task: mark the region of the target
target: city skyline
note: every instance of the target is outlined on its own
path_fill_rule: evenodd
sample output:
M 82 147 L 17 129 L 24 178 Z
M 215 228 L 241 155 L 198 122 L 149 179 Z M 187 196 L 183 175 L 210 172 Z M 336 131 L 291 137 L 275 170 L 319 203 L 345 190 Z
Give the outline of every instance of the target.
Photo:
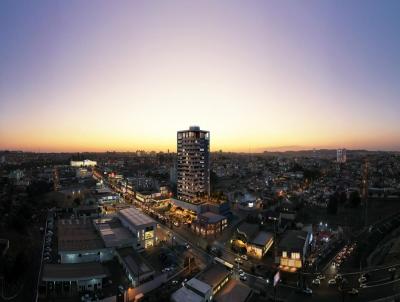
M 212 135 L 211 151 L 258 152 L 273 150 L 327 148 L 336 148 L 400 151 L 400 129 L 398 119 L 400 108 L 400 68 L 399 1 L 351 1 L 292 3 L 256 1 L 244 4 L 236 1 L 189 3 L 179 1 L 163 2 L 121 2 L 117 6 L 102 0 L 95 3 L 41 1 L 37 3 L 3 1 L 0 5 L 0 149 L 49 152 L 108 151 L 133 151 L 138 149 L 176 152 L 176 131 L 194 124 L 210 131 Z

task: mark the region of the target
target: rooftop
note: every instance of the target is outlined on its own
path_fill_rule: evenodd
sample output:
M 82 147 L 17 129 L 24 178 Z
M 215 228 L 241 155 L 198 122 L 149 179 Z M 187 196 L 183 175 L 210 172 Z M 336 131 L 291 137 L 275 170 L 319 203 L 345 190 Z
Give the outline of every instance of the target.
M 69 251 L 92 250 L 104 248 L 104 245 L 102 240 L 96 231 L 95 227 L 90 219 L 60 219 L 58 222 L 58 251 Z
M 210 266 L 205 270 L 198 276 L 198 279 L 205 283 L 209 285 L 214 289 L 216 287 L 230 274 L 230 270 L 226 267 L 220 264 L 212 264 L 214 265 Z
M 273 240 L 273 234 L 268 232 L 262 231 L 260 231 L 252 241 L 251 239 L 251 243 L 256 244 L 254 245 L 264 246 L 271 240 Z
M 121 258 L 125 263 L 131 274 L 135 276 L 140 276 L 149 273 L 154 272 L 153 268 L 150 265 L 146 260 L 131 247 L 126 247 L 128 248 L 122 248 L 117 250 L 117 252 Z
M 216 294 L 215 299 L 216 301 L 221 302 L 242 302 L 247 301 L 248 297 L 250 296 L 251 290 L 248 286 L 237 280 L 231 279 L 221 290 L 221 291 Z
M 203 300 L 203 298 L 194 292 L 189 289 L 185 287 L 181 287 L 181 288 L 174 292 L 171 296 L 171 301 L 179 302 L 183 301 L 188 302 L 202 302 Z
M 155 221 L 148 216 L 144 214 L 140 211 L 133 207 L 128 207 L 130 208 L 126 208 L 119 211 L 118 215 L 125 220 L 135 226 L 143 226 L 156 223 L 155 222 Z
M 245 235 L 249 241 L 256 236 L 256 235 L 259 231 L 259 225 L 257 224 L 252 224 L 244 222 L 237 228 L 238 232 L 245 234 Z
M 67 264 L 53 264 L 45 263 L 43 266 L 42 281 L 61 281 L 84 280 L 96 278 L 104 278 L 108 276 L 108 272 L 103 266 L 103 265 L 97 262 L 88 262 L 90 263 Z
M 200 215 L 208 219 L 208 223 L 216 223 L 225 219 L 226 219 L 226 217 L 218 214 L 216 214 L 212 212 L 205 212 Z
M 188 289 L 192 288 L 201 293 L 204 295 L 205 295 L 211 290 L 211 286 L 208 284 L 196 278 L 193 278 L 188 281 L 187 282 L 187 286 L 190 288 Z
M 282 249 L 294 250 L 298 250 L 298 251 L 302 250 L 306 242 L 308 236 L 308 232 L 307 231 L 297 230 L 290 230 L 288 231 L 287 231 L 282 239 L 279 243 L 279 247 Z
M 96 227 L 100 233 L 100 235 L 106 247 L 120 247 L 134 244 L 135 238 L 131 232 L 127 228 L 123 227 L 121 223 L 117 220 L 110 221 L 105 222 L 101 221 L 96 221 L 95 224 Z

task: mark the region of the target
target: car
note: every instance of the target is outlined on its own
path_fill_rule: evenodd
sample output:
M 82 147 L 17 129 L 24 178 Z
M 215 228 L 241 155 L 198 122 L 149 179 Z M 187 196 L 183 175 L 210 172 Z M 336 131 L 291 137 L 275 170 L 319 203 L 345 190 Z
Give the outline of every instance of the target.
M 303 294 L 308 295 L 312 295 L 312 290 L 309 288 L 304 288 L 302 291 Z
M 247 255 L 241 255 L 241 259 L 245 260 L 249 260 L 248 259 Z
M 246 273 L 243 272 L 239 273 L 240 278 L 241 277 L 246 275 L 244 274 Z
M 185 245 L 186 249 L 190 249 L 190 246 L 187 242 Z
M 328 285 L 332 286 L 330 285 L 336 285 L 336 283 L 337 283 L 335 279 L 331 279 L 328 281 Z
M 361 283 L 360 286 L 360 288 L 366 288 L 367 286 L 367 284 L 365 283 Z
M 243 274 L 244 273 L 242 269 L 239 269 L 238 272 L 239 274 Z
M 240 280 L 244 281 L 248 280 L 247 279 L 246 275 L 241 275 L 240 278 Z
M 177 280 L 172 280 L 172 284 L 174 285 L 179 283 L 178 282 Z
M 324 277 L 326 276 L 321 274 L 317 276 L 317 279 L 321 280 L 325 280 L 326 277 Z
M 360 292 L 355 288 L 352 288 L 349 292 L 348 290 L 348 294 L 352 295 L 356 295 Z
M 395 272 L 396 270 L 396 268 L 394 267 L 392 267 L 388 269 L 388 272 Z
M 367 281 L 366 277 L 365 276 L 361 276 L 358 280 L 359 283 L 363 283 Z
M 336 275 L 335 276 L 335 280 L 339 281 L 343 279 L 342 275 L 338 274 Z
M 169 267 L 165 267 L 167 268 L 162 269 L 162 273 L 170 272 L 171 270 L 171 268 Z
M 235 262 L 241 264 L 244 262 L 240 259 L 242 258 L 235 258 Z
M 320 279 L 317 278 L 312 280 L 312 284 L 317 285 L 319 286 L 321 283 Z

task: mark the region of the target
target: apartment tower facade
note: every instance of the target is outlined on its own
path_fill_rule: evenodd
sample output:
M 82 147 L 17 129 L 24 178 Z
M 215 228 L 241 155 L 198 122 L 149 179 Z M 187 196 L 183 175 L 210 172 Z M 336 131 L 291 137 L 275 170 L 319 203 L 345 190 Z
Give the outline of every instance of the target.
M 196 126 L 191 126 L 188 130 L 178 131 L 177 134 L 177 196 L 180 200 L 190 201 L 200 196 L 209 195 L 210 191 L 210 163 L 209 159 L 210 135 L 209 131 L 200 130 L 200 127 Z

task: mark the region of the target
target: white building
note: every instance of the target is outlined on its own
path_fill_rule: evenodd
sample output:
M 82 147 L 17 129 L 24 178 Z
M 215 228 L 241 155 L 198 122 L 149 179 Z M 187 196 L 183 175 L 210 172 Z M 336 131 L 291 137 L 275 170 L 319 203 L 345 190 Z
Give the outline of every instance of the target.
M 155 221 L 140 211 L 133 207 L 129 207 L 118 212 L 118 217 L 124 226 L 128 228 L 132 233 L 136 235 L 137 239 L 137 243 L 135 249 L 148 248 L 155 246 L 155 232 L 157 225 Z
M 74 167 L 92 167 L 97 165 L 97 162 L 95 161 L 90 160 L 86 159 L 87 160 L 79 161 L 75 161 L 71 160 L 70 163 L 71 166 Z

